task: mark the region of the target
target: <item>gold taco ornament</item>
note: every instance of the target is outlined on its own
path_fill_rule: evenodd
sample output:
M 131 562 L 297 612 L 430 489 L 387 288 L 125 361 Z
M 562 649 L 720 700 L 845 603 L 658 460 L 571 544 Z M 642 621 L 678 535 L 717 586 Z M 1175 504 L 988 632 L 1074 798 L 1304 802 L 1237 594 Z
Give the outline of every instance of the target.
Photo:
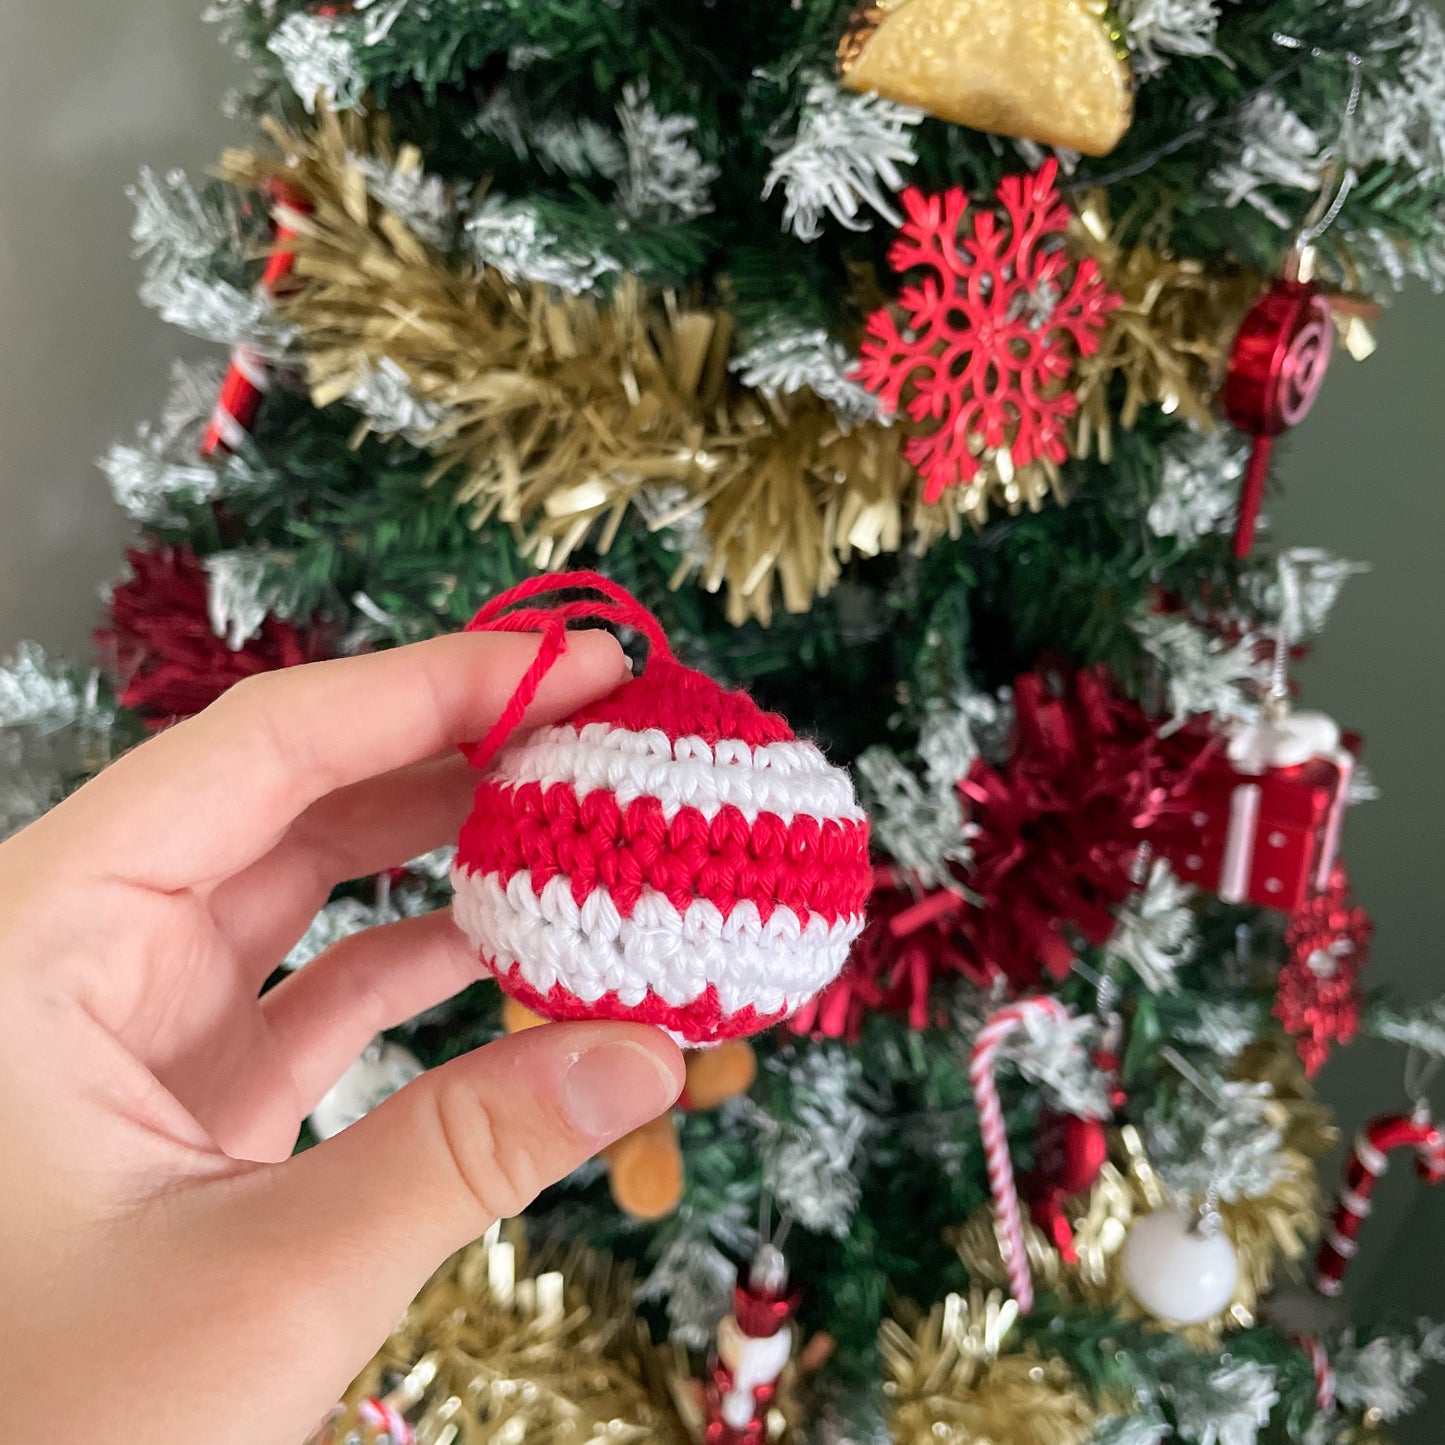
M 837 51 L 843 85 L 926 111 L 937 118 L 981 130 L 1068 148 L 1095 156 L 1109 153 L 1129 128 L 1133 109 L 1132 73 L 1120 31 L 1105 0 L 861 0 Z

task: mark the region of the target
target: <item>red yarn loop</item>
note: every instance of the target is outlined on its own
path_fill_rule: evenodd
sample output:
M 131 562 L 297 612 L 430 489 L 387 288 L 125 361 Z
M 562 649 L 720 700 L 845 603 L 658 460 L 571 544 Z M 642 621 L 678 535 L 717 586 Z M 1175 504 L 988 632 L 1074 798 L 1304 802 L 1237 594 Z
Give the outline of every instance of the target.
M 467 625 L 464 631 L 540 632 L 539 650 L 492 728 L 480 742 L 463 745 L 461 750 L 475 768 L 484 768 L 508 740 L 538 692 L 543 679 L 565 651 L 568 621 L 587 619 L 633 628 L 648 639 L 653 655 L 673 659 L 670 646 L 659 621 L 623 587 L 593 571 L 580 571 L 532 577 L 487 602 Z M 600 593 L 607 601 L 574 600 L 512 610 L 531 598 L 566 591 L 589 591 Z

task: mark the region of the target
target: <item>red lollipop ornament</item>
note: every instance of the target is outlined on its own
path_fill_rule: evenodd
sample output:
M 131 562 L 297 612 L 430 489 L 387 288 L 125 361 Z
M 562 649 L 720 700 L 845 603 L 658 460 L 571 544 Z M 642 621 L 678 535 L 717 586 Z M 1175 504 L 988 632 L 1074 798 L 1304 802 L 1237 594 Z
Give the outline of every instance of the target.
M 1312 280 L 1313 250 L 1307 246 L 1289 253 L 1283 273 L 1248 312 L 1235 340 L 1222 393 L 1225 412 L 1233 425 L 1254 439 L 1243 485 L 1234 539 L 1234 553 L 1240 560 L 1250 555 L 1275 438 L 1300 423 L 1310 411 L 1321 389 L 1333 349 L 1334 329 L 1331 307 L 1323 289 Z

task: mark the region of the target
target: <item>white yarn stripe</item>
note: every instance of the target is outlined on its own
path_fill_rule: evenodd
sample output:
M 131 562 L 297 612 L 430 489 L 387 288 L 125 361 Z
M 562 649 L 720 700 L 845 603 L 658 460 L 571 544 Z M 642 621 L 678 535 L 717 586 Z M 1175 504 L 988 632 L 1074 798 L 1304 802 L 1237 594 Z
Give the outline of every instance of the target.
M 994 1071 L 996 1055 L 1003 1042 L 1033 1014 L 1045 1014 L 1060 1020 L 1068 1018 L 1063 1004 L 1051 997 L 1022 999 L 997 1011 L 976 1035 L 970 1059 L 970 1080 L 978 1114 L 987 1172 L 1010 1291 L 1022 1314 L 1033 1308 L 1033 1290 L 1008 1142 Z
M 497 874 L 467 873 L 459 867 L 452 871 L 454 918 L 471 943 L 502 972 L 517 967 L 529 986 L 545 994 L 558 984 L 587 1003 L 614 992 L 625 1005 L 638 1006 L 650 991 L 674 1008 L 694 1002 L 712 985 L 727 1014 L 751 1007 L 764 1014 L 793 1010 L 837 976 L 864 922 L 863 914 L 831 924 L 814 914 L 804 926 L 796 913 L 779 906 L 764 924 L 754 903 L 740 901 L 725 918 L 715 904 L 699 898 L 681 913 L 662 893 L 645 890 L 629 918 L 622 918 L 606 889 L 594 889 L 579 907 L 566 877 L 554 877 L 537 893 L 528 871 L 517 872 L 503 886 Z
M 1343 1285 L 1340 1279 L 1323 1275 L 1316 1279 L 1316 1289 L 1322 1294 L 1329 1297 L 1336 1297 L 1342 1293 Z
M 750 823 L 761 813 L 775 814 L 786 823 L 801 815 L 845 821 L 864 820 L 847 772 L 830 764 L 814 744 L 799 740 L 755 746 L 729 739 L 711 745 L 696 735 L 673 740 L 660 730 L 631 731 L 603 723 L 588 723 L 580 729 L 567 725 L 542 728 L 520 745 L 505 751 L 495 762 L 491 776 L 504 783 L 570 784 L 580 796 L 599 789 L 613 792 L 623 808 L 640 797 L 657 796 L 669 821 L 684 807 L 696 809 L 710 820 L 724 805 L 736 806 Z

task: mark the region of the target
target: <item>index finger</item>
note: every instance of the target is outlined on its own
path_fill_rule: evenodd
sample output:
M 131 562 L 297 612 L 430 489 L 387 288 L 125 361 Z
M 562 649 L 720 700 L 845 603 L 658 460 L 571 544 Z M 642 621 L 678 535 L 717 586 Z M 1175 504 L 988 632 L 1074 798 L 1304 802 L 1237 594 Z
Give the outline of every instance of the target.
M 89 866 L 125 881 L 171 891 L 219 880 L 263 856 L 309 804 L 341 787 L 403 767 L 482 736 L 502 712 L 537 650 L 538 638 L 527 634 L 475 633 L 451 635 L 374 654 L 294 667 L 245 680 L 206 709 L 122 757 L 50 814 L 45 823 L 66 829 L 68 868 Z M 608 633 L 591 631 L 569 634 L 565 651 L 545 678 L 522 723 L 527 727 L 554 721 L 620 685 L 629 674 L 621 647 Z

